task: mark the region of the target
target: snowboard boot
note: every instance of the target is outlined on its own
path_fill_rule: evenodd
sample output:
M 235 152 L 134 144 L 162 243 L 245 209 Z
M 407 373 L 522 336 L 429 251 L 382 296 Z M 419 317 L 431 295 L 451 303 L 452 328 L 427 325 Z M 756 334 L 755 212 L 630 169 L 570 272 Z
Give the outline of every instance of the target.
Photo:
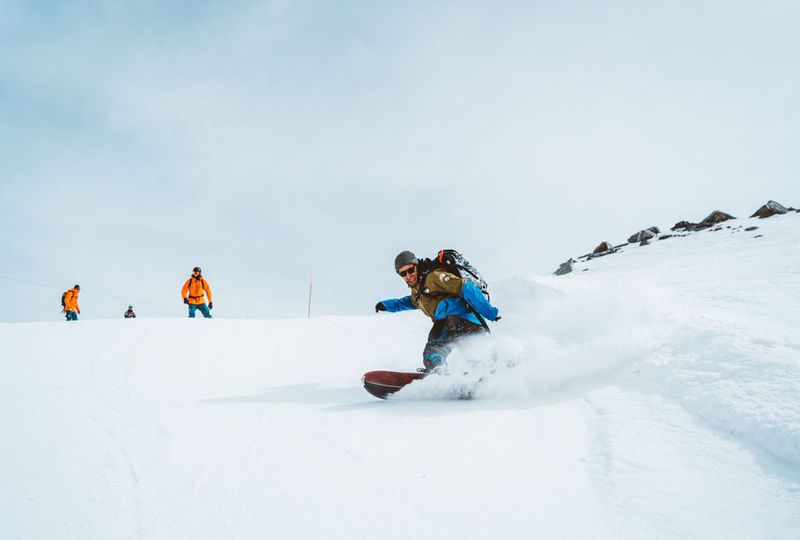
M 436 375 L 444 374 L 446 370 L 446 365 L 443 358 L 438 354 L 432 354 L 424 359 L 424 368 L 418 368 L 418 372 L 429 374 L 438 374 Z

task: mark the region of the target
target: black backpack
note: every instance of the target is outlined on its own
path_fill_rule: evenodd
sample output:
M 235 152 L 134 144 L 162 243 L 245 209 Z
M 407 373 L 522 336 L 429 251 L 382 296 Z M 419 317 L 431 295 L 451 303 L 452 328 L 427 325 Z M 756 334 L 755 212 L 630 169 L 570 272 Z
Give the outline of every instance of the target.
M 65 307 L 66 305 L 65 303 L 65 299 L 66 293 L 65 291 L 62 295 L 61 299 L 62 311 Z
M 436 269 L 442 269 L 463 279 L 467 279 L 477 286 L 483 295 L 489 300 L 488 284 L 477 269 L 461 254 L 458 251 L 450 249 L 444 249 L 439 251 L 436 257 L 432 259 L 423 259 L 419 261 L 420 275 L 420 283 L 424 279 L 427 274 Z

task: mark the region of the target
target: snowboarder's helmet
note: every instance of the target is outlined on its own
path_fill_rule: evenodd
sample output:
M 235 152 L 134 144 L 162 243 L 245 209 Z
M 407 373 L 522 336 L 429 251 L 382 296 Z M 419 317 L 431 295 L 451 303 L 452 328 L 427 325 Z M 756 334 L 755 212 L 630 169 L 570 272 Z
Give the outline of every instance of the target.
M 80 290 L 80 285 L 76 284 L 74 287 L 75 289 Z
M 133 307 L 134 306 L 130 305 L 129 304 L 128 309 L 133 309 Z
M 201 268 L 199 267 L 194 267 L 192 271 L 192 272 L 196 272 L 200 273 L 201 272 Z
M 412 252 L 408 251 L 403 251 L 397 255 L 395 259 L 395 268 L 396 272 L 400 270 L 400 268 L 409 264 L 417 265 L 419 262 L 416 256 Z

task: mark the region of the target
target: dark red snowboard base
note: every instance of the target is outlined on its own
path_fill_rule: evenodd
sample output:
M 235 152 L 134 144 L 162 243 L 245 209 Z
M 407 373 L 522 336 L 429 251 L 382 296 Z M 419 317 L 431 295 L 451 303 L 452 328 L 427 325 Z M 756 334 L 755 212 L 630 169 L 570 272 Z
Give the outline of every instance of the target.
M 366 372 L 362 377 L 362 382 L 366 390 L 374 396 L 383 399 L 396 392 L 412 382 L 426 377 L 428 373 L 412 372 L 378 371 Z

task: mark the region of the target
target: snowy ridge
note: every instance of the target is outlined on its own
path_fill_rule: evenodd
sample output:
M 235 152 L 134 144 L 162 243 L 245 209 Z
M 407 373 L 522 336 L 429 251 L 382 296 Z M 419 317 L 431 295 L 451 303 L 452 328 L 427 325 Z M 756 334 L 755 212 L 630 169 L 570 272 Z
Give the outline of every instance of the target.
M 796 331 L 800 326 L 800 250 L 790 248 L 800 246 L 800 216 L 792 214 L 769 220 L 735 220 L 723 231 L 705 231 L 644 247 L 630 246 L 623 253 L 589 262 L 571 276 L 515 278 L 495 285 L 500 305 L 511 305 L 518 319 L 508 321 L 512 343 L 500 343 L 506 357 L 514 358 L 519 367 L 485 389 L 485 395 L 534 395 L 571 382 L 602 383 L 616 381 L 647 392 L 658 393 L 683 404 L 687 410 L 724 431 L 740 437 L 786 461 L 800 466 L 800 340 Z M 740 232 L 744 227 L 758 225 L 757 231 Z
M 493 300 L 504 313 L 491 338 L 454 352 L 450 367 L 482 377 L 472 401 L 431 400 L 472 381 L 427 378 L 387 402 L 374 399 L 360 388 L 359 375 L 371 369 L 415 369 L 430 324 L 418 313 L 271 321 L 149 319 L 0 325 L 0 476 L 0 538 L 372 538 L 379 528 L 386 538 L 530 538 L 532 534 L 556 538 L 794 538 L 800 521 L 800 315 L 795 300 L 800 297 L 800 215 L 735 222 L 759 225 L 757 232 L 705 231 L 644 246 L 627 246 L 620 253 L 581 264 L 568 276 L 516 277 L 492 284 Z M 387 513 L 413 517 L 384 529 Z
M 571 383 L 606 384 L 613 381 L 676 400 L 700 418 L 795 465 L 800 464 L 800 344 L 796 331 L 800 326 L 800 309 L 795 302 L 800 296 L 800 250 L 785 248 L 800 245 L 800 216 L 790 215 L 771 220 L 733 220 L 723 231 L 704 231 L 646 247 L 629 246 L 626 252 L 581 266 L 589 272 L 565 277 L 519 277 L 492 284 L 495 299 L 509 315 L 494 342 L 494 353 L 516 368 L 502 371 L 481 387 L 476 395 L 485 397 L 538 396 Z M 427 392 L 415 391 L 414 398 L 440 395 L 440 387 Z M 488 356 L 482 348 L 467 355 L 477 358 Z M 758 225 L 758 231 L 740 232 L 744 227 Z M 459 366 L 470 370 L 474 358 Z

